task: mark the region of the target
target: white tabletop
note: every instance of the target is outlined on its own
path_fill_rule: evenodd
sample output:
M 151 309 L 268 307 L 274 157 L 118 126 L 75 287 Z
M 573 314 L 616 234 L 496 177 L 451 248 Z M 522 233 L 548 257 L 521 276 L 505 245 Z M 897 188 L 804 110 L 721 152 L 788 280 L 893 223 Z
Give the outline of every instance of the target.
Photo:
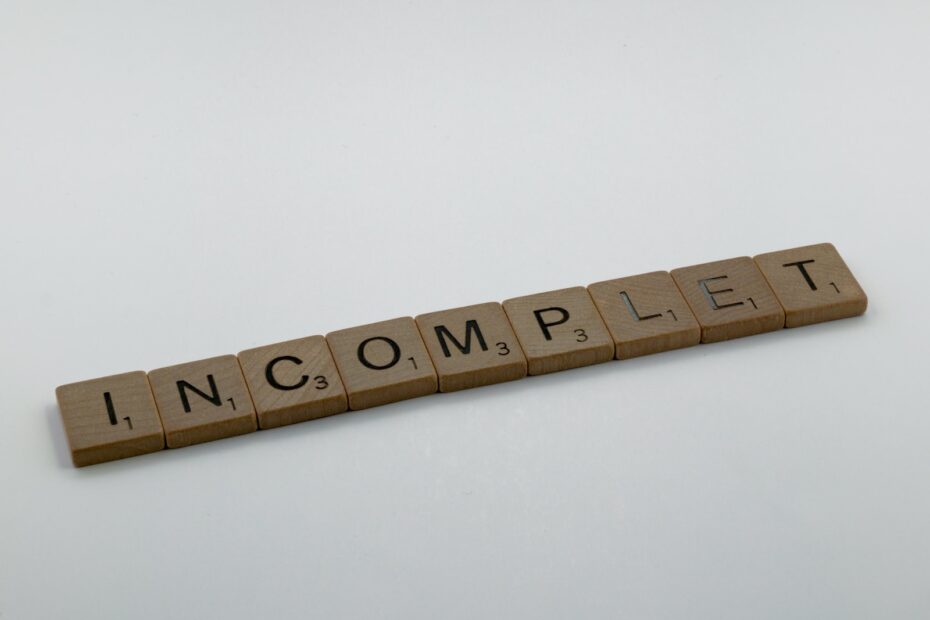
M 735 618 L 914 618 L 930 616 L 930 400 L 927 388 L 927 255 L 930 135 L 930 5 L 926 2 L 508 3 L 333 2 L 81 3 L 12 1 L 0 5 L 0 246 L 3 430 L 0 441 L 0 619 L 97 618 Z M 145 370 L 363 323 L 822 241 L 834 242 L 871 298 L 866 316 L 408 402 L 79 470 L 72 468 L 53 393 L 56 385 L 128 370 Z

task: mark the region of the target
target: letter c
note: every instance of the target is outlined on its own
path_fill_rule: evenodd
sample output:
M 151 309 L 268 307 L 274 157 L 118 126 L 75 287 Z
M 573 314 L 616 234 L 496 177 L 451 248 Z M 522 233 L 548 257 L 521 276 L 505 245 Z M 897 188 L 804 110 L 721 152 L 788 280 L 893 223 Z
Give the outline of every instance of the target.
M 285 355 L 273 359 L 266 365 L 265 372 L 265 377 L 268 383 L 274 388 L 280 390 L 292 390 L 301 388 L 308 382 L 309 378 L 307 375 L 302 375 L 300 379 L 296 384 L 288 385 L 281 384 L 274 376 L 273 371 L 275 365 L 283 361 L 288 361 L 297 364 L 303 364 L 302 360 L 294 356 Z

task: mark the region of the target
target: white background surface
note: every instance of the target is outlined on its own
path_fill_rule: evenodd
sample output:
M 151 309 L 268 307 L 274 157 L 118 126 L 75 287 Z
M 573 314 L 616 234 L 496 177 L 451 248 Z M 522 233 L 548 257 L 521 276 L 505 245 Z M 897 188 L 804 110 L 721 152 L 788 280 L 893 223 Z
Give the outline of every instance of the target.
M 0 240 L 3 429 L 0 435 L 0 618 L 878 618 L 930 617 L 930 400 L 927 395 L 927 253 L 930 133 L 930 3 L 916 2 L 328 3 L 6 2 L 0 4 Z M 148 369 L 378 320 L 821 241 L 835 242 L 871 299 L 867 316 L 415 401 L 80 470 L 71 467 L 53 393 L 58 384 L 135 369 Z

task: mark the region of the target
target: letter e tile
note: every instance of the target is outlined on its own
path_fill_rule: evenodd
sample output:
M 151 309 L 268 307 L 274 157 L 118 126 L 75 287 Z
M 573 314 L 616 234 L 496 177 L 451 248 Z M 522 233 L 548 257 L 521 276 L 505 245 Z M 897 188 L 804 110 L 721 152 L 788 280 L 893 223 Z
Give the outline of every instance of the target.
M 748 256 L 724 260 L 676 269 L 671 272 L 672 276 L 702 327 L 702 343 L 710 343 L 777 330 L 784 327 L 784 311 L 765 279 L 752 260 Z

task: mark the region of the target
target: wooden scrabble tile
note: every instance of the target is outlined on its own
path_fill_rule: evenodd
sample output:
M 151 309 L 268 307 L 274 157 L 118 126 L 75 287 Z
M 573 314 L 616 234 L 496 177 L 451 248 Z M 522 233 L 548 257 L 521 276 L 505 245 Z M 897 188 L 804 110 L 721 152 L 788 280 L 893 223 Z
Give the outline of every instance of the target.
M 754 259 L 786 312 L 786 327 L 794 327 L 860 315 L 865 312 L 868 303 L 866 295 L 833 245 L 825 243 L 757 255 Z
M 256 410 L 259 428 L 266 429 L 291 424 L 345 412 L 348 407 L 347 397 L 328 346 L 323 336 L 313 336 L 260 347 L 240 352 L 238 357 Z
M 74 465 L 79 467 L 162 450 L 165 446 L 165 437 L 146 374 L 140 370 L 61 386 L 55 390 Z
M 448 392 L 513 380 L 525 377 L 527 373 L 527 363 L 508 319 L 499 303 L 492 302 L 418 315 L 415 320 L 438 375 L 440 392 Z
M 233 354 L 216 357 L 172 366 L 150 371 L 148 376 L 165 432 L 168 448 L 177 448 L 256 431 L 256 418 L 253 405 L 237 359 Z
M 702 328 L 702 343 L 711 343 L 781 329 L 784 325 L 784 311 L 752 259 L 744 257 L 725 260 L 676 269 L 671 274 Z
M 502 304 L 520 343 L 528 362 L 528 375 L 539 375 L 608 361 L 614 357 L 614 344 L 586 289 L 582 287 L 574 287 L 505 300 Z
M 701 328 L 681 293 L 668 272 L 659 271 L 590 284 L 587 288 L 605 323 L 614 342 L 616 359 L 625 359 L 695 345 L 700 342 Z
M 437 392 L 437 376 L 413 318 L 405 317 L 331 332 L 326 337 L 346 389 L 350 409 L 357 410 L 430 394 Z

